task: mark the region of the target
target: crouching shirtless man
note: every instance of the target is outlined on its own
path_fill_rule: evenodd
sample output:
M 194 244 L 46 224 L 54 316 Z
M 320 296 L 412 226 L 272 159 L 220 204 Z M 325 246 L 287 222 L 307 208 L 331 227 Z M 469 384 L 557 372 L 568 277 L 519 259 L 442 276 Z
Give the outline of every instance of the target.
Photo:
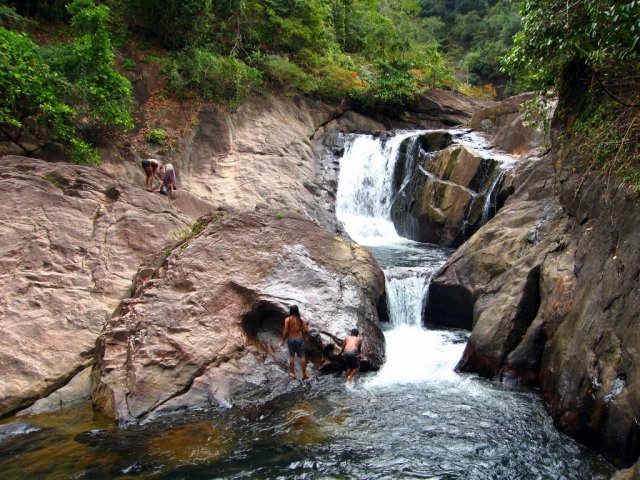
M 347 336 L 343 342 L 340 354 L 342 354 L 347 366 L 347 380 L 350 384 L 360 368 L 360 360 L 359 358 L 362 344 L 362 340 L 359 336 L 359 331 L 355 328 L 351 330 L 351 335 Z

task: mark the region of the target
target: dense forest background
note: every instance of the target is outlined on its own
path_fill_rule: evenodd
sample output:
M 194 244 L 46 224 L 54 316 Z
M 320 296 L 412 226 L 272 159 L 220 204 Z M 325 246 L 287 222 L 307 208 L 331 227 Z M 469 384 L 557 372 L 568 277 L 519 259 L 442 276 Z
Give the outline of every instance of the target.
M 532 88 L 541 92 L 570 90 L 569 85 L 581 85 L 578 111 L 571 122 L 573 145 L 584 149 L 587 161 L 620 174 L 640 185 L 635 166 L 638 162 L 638 112 L 640 1 L 478 0 L 31 0 L 0 2 L 0 134 L 32 155 L 49 142 L 64 144 L 75 162 L 99 163 L 97 145 L 134 128 L 133 113 L 135 106 L 127 73 L 142 63 L 158 65 L 162 81 L 158 97 L 217 103 L 234 110 L 251 94 L 272 91 L 287 95 L 305 94 L 331 100 L 346 100 L 362 111 L 390 115 L 401 113 L 414 98 L 430 88 L 442 88 L 494 99 Z M 148 131 L 148 142 L 163 142 L 164 131 Z

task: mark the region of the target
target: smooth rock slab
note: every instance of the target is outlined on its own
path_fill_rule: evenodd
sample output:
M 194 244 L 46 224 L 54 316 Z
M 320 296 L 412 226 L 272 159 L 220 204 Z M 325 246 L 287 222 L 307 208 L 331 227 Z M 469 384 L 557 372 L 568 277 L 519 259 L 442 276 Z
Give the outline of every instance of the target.
M 133 276 L 146 256 L 171 244 L 170 232 L 190 225 L 197 210 L 201 216 L 210 204 L 190 202 L 190 214 L 184 214 L 168 198 L 122 182 L 94 167 L 85 167 L 14 156 L 0 158 L 0 328 L 0 415 L 5 415 L 28 406 L 66 384 L 73 377 L 92 363 L 96 339 L 106 321 L 122 298 L 129 295 Z

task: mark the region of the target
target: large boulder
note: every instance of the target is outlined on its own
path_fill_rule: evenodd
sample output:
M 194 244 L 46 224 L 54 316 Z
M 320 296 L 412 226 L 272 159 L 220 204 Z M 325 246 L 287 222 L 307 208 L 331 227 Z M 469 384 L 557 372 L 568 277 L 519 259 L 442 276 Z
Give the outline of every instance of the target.
M 408 107 L 405 119 L 422 128 L 438 128 L 456 126 L 467 124 L 478 110 L 495 106 L 496 102 L 489 100 L 483 100 L 469 97 L 454 91 L 437 89 L 430 89 L 425 94 L 415 97 Z
M 502 173 L 498 161 L 484 157 L 462 145 L 455 144 L 425 156 L 418 168 L 413 169 L 410 179 L 396 197 L 392 206 L 392 218 L 398 234 L 417 241 L 440 244 L 446 246 L 458 246 L 476 230 L 480 224 L 487 220 L 495 186 Z M 447 144 L 446 139 L 439 139 L 437 145 L 433 147 L 431 141 L 422 140 L 432 148 Z
M 197 199 L 184 198 L 179 202 L 120 181 L 99 169 L 12 156 L 0 157 L 0 191 L 4 200 L 0 203 L 0 348 L 0 416 L 26 407 L 65 385 L 92 363 L 96 339 L 106 321 L 122 298 L 129 295 L 133 277 L 139 265 L 147 255 L 161 250 L 172 242 L 171 234 L 189 226 L 195 218 L 212 209 L 211 205 Z M 178 207 L 181 202 L 186 211 Z
M 143 267 L 132 298 L 124 300 L 100 337 L 94 374 L 93 403 L 107 415 L 121 422 L 144 419 L 165 412 L 187 407 L 204 407 L 235 402 L 239 398 L 260 392 L 262 398 L 288 383 L 286 353 L 279 343 L 288 305 L 297 304 L 310 327 L 311 338 L 306 344 L 313 369 L 320 367 L 324 348 L 335 339 L 345 338 L 348 330 L 356 326 L 361 330 L 364 341 L 364 355 L 370 368 L 377 368 L 384 360 L 384 338 L 379 328 L 376 310 L 384 289 L 384 276 L 368 250 L 325 231 L 302 217 L 281 216 L 277 213 L 231 213 L 220 211 L 208 218 L 202 231 L 175 248 L 153 273 Z
M 640 318 L 640 250 L 637 245 L 640 234 L 640 204 L 637 193 L 625 187 L 619 179 L 584 173 L 574 173 L 574 166 L 568 162 L 560 177 L 560 200 L 569 215 L 579 223 L 571 242 L 573 267 L 569 272 L 563 269 L 558 281 L 563 286 L 552 292 L 554 303 L 562 308 L 562 314 L 554 317 L 550 336 L 542 359 L 540 383 L 551 413 L 563 430 L 604 452 L 613 461 L 625 464 L 636 460 L 640 454 L 640 430 L 637 420 L 640 416 L 640 334 L 637 323 Z
M 433 280 L 430 287 L 430 321 L 437 324 L 474 329 L 461 363 L 463 369 L 476 350 L 484 351 L 480 364 L 490 363 L 490 368 L 484 372 L 491 377 L 499 373 L 505 356 L 503 341 L 510 336 L 516 318 L 520 318 L 528 297 L 524 297 L 517 291 L 522 291 L 530 276 L 529 285 L 534 284 L 536 272 L 549 250 L 555 248 L 568 223 L 558 202 L 554 200 L 553 178 L 554 174 L 553 166 L 549 158 L 532 155 L 520 161 L 513 175 L 518 178 L 516 191 L 492 220 L 485 225 L 457 250 Z
M 325 126 L 334 119 L 344 123 L 347 130 L 360 124 L 371 125 L 364 117 L 351 115 L 343 116 L 345 108 L 339 105 L 335 106 L 311 99 L 266 95 L 253 97 L 233 112 L 213 106 L 205 107 L 199 111 L 189 133 L 181 138 L 178 148 L 159 157 L 163 162 L 171 161 L 177 171 L 179 187 L 213 203 L 241 210 L 253 210 L 257 207 L 299 214 L 315 221 L 327 229 L 335 230 L 335 220 L 331 209 L 336 187 L 326 180 L 327 169 L 331 170 L 331 158 L 325 163 L 318 161 L 325 148 L 317 136 L 326 130 Z M 139 166 L 139 158 L 135 156 L 124 162 L 108 164 L 105 168 L 123 171 L 124 175 L 137 182 L 142 181 L 142 170 Z

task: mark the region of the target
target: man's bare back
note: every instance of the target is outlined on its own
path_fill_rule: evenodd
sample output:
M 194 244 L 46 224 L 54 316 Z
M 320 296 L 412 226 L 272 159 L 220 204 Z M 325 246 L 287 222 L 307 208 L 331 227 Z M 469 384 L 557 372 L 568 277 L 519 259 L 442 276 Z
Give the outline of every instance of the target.
M 345 337 L 343 350 L 346 350 L 359 351 L 362 343 L 362 339 L 357 336 L 350 336 L 352 335 Z
M 284 325 L 285 336 L 289 338 L 303 338 L 303 330 L 306 334 L 307 330 L 305 322 L 300 318 L 294 316 L 290 316 L 285 319 L 285 327 Z

